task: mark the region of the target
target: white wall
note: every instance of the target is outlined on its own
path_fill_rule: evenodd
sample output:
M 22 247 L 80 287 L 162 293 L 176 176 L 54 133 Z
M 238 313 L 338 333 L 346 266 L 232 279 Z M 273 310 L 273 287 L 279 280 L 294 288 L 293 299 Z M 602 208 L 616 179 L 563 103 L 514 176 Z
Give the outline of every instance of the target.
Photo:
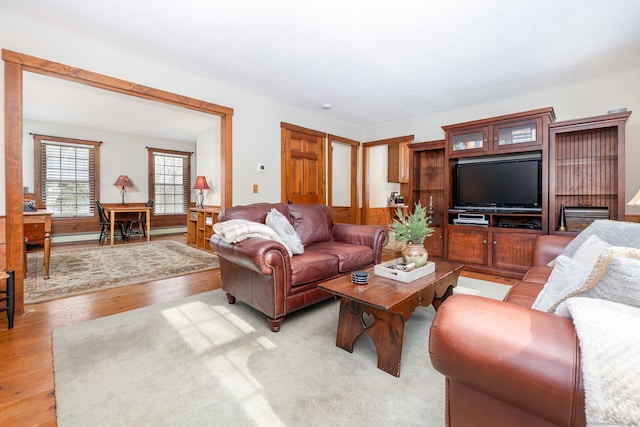
M 192 172 L 194 176 L 202 175 L 206 177 L 210 190 L 204 190 L 203 204 L 206 206 L 220 206 L 221 202 L 221 171 L 220 166 L 221 162 L 220 155 L 221 140 L 220 133 L 220 119 L 218 118 L 216 125 L 210 129 L 198 135 L 196 142 L 196 160 L 192 165 Z M 200 191 L 192 190 L 191 200 L 195 201 L 196 194 Z M 191 183 L 195 183 L 194 178 Z
M 551 106 L 555 109 L 557 121 L 561 121 L 606 114 L 610 110 L 626 107 L 629 111 L 633 111 L 626 125 L 626 163 L 625 167 L 626 199 L 630 200 L 640 188 L 640 169 L 636 166 L 640 157 L 640 68 L 594 80 L 578 82 L 571 85 L 533 93 L 508 99 L 487 102 L 479 105 L 465 106 L 458 109 L 365 129 L 363 133 L 363 141 L 383 139 L 414 133 L 416 141 L 425 141 L 443 139 L 445 134 L 441 126 Z M 626 213 L 631 214 L 640 214 L 640 208 L 627 206 Z
M 280 201 L 280 122 L 286 122 L 360 141 L 360 129 L 333 119 L 330 111 L 321 110 L 320 104 L 317 111 L 305 110 L 262 97 L 223 83 L 210 81 L 189 73 L 168 67 L 99 42 L 77 36 L 64 30 L 28 20 L 3 10 L 0 16 L 0 47 L 152 87 L 233 108 L 233 204 L 244 204 L 265 201 Z M 0 176 L 4 176 L 4 121 L 0 121 L 0 134 L 2 138 L 0 150 Z M 5 215 L 5 187 L 0 186 L 0 215 Z M 256 163 L 265 163 L 266 171 L 259 174 L 256 169 Z M 258 194 L 252 194 L 252 185 L 258 183 L 260 189 Z M 4 67 L 0 67 L 0 79 L 4 82 Z M 4 99 L 4 85 L 0 85 L 0 98 Z M 4 103 L 1 103 L 0 112 L 4 117 Z

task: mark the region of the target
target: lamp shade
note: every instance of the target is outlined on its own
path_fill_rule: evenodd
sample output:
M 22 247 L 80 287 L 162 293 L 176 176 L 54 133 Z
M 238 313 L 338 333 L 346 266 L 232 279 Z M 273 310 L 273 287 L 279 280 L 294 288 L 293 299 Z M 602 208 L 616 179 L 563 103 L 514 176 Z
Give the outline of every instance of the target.
M 205 176 L 197 176 L 195 183 L 193 187 L 194 190 L 207 190 L 211 188 L 209 187 Z
M 124 187 L 132 187 L 133 185 L 128 176 L 124 175 L 120 175 L 114 184 L 115 186 Z
M 640 189 L 636 194 L 627 204 L 631 206 L 640 206 Z

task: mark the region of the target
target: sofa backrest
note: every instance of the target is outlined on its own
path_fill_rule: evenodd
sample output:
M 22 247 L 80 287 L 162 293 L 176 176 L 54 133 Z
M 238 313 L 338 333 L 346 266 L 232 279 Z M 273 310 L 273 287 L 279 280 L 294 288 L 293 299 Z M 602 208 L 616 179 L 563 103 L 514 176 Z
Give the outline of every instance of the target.
M 305 245 L 316 242 L 327 241 L 333 240 L 333 218 L 331 210 L 328 206 L 317 204 L 296 204 L 268 203 L 257 203 L 249 205 L 239 205 L 224 209 L 218 216 L 218 222 L 235 219 L 242 219 L 265 224 L 267 214 L 274 208 L 281 212 L 289 220 L 300 237 L 302 244 Z
M 289 215 L 293 226 L 300 238 L 304 246 L 316 242 L 329 241 L 333 240 L 333 218 L 331 210 L 328 206 L 319 204 L 293 204 L 288 205 Z
M 218 216 L 218 222 L 222 222 L 226 220 L 237 219 L 242 219 L 250 221 L 257 222 L 264 224 L 266 219 L 266 215 L 274 208 L 281 212 L 285 217 L 289 217 L 287 205 L 280 203 L 257 203 L 249 205 L 239 205 L 224 209 Z

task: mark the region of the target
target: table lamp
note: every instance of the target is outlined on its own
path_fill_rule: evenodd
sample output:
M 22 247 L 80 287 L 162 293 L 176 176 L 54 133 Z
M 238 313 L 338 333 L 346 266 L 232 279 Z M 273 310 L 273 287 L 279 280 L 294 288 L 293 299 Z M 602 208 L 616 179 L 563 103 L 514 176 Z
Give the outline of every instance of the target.
M 203 190 L 207 190 L 210 189 L 205 176 L 197 176 L 193 190 L 201 190 L 196 196 L 196 207 L 203 208 L 204 197 Z
M 126 191 L 125 187 L 131 187 L 133 186 L 128 176 L 124 175 L 120 175 L 114 184 L 116 186 L 122 187 L 120 193 L 122 197 L 122 203 L 121 207 L 126 207 L 125 202 Z

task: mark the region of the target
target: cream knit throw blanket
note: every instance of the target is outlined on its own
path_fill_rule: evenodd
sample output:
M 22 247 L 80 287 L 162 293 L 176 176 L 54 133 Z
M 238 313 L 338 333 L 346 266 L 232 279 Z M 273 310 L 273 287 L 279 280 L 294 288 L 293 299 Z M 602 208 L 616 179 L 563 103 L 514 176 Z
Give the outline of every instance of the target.
M 572 318 L 578 335 L 581 352 L 581 360 L 585 391 L 585 412 L 588 426 L 594 427 L 609 426 L 640 426 L 640 309 L 635 307 L 598 299 L 575 297 L 567 300 L 557 309 L 556 314 Z

